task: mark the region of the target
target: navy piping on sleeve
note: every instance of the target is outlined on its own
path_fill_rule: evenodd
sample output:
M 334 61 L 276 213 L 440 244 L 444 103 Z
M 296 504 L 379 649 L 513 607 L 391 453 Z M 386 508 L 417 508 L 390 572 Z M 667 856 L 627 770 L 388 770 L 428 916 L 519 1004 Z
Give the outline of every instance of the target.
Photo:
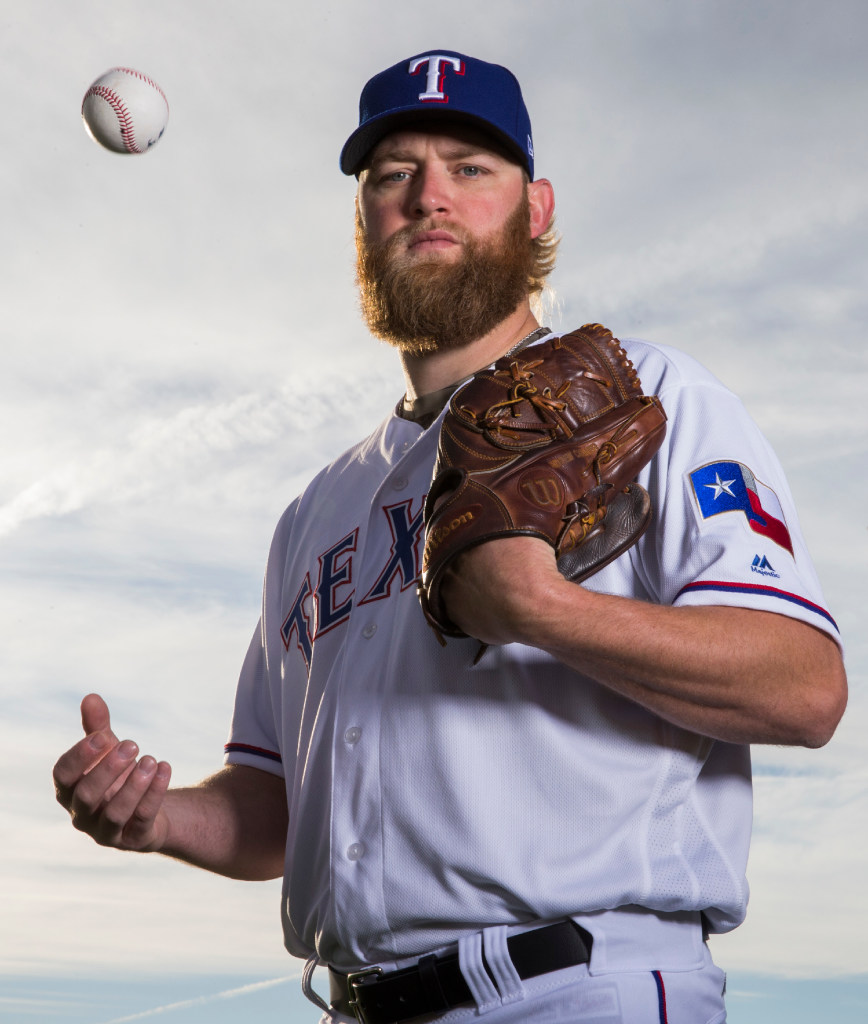
M 224 745 L 225 753 L 244 753 L 259 756 L 282 764 L 282 758 L 279 753 L 248 744 L 233 742 Z
M 770 587 L 756 584 L 738 583 L 719 581 L 697 581 L 686 585 L 681 589 L 675 600 L 683 594 L 695 591 L 716 591 L 720 592 L 754 594 L 773 597 L 790 602 L 815 613 L 823 617 L 839 632 L 838 624 L 826 610 L 802 597 L 795 594 Z

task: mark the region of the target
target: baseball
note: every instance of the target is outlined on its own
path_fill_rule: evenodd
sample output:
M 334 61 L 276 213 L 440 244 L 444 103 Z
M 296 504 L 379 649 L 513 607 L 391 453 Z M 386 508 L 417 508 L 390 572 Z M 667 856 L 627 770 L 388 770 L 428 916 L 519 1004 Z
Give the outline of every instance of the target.
M 133 69 L 115 66 L 94 81 L 85 94 L 82 105 L 82 117 L 87 131 L 96 142 L 114 152 L 125 154 L 137 154 L 146 152 L 159 141 L 167 125 L 169 110 L 165 94 L 150 77 Z

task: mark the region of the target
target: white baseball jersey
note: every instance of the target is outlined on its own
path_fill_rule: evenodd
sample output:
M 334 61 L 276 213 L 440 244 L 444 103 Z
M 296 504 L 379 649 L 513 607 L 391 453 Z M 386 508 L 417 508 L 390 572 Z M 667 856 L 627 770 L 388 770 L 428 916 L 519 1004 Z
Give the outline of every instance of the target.
M 678 728 L 533 648 L 516 644 L 489 649 L 475 666 L 478 641 L 457 639 L 442 647 L 421 614 L 416 589 L 423 538 L 422 507 L 431 479 L 440 420 L 427 430 L 392 414 L 373 434 L 322 471 L 281 517 L 268 560 L 261 619 L 242 669 L 226 760 L 284 775 L 290 814 L 282 914 L 288 951 L 348 967 L 426 953 L 485 926 L 551 919 L 631 905 L 666 912 L 701 910 L 713 931 L 730 930 L 743 920 L 748 895 L 745 871 L 751 824 L 750 751 Z M 633 548 L 583 584 L 589 589 L 669 605 L 737 605 L 793 616 L 837 636 L 799 531 L 790 493 L 776 458 L 737 398 L 691 358 L 674 350 L 630 340 L 624 344 L 648 394 L 658 394 L 670 420 L 663 447 L 638 478 L 651 495 L 656 516 L 648 531 Z

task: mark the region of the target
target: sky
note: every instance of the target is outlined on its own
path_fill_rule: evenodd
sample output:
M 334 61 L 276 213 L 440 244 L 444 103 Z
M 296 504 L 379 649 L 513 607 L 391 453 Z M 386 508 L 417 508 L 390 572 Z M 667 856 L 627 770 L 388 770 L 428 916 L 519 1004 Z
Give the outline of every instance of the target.
M 562 244 L 550 324 L 564 330 L 589 321 L 688 351 L 739 393 L 783 461 L 830 609 L 842 628 L 851 687 L 851 705 L 833 741 L 820 751 L 755 747 L 755 830 L 749 869 L 752 897 L 747 923 L 711 946 L 728 975 L 731 1022 L 864 1021 L 868 1004 L 863 922 L 868 914 L 865 867 L 868 838 L 866 572 L 868 246 L 866 8 L 862 0 L 443 0 L 433 5 L 328 0 L 295 5 L 284 2 L 32 0 L 0 9 L 0 225 L 0 359 L 0 778 L 0 891 L 0 1021 L 101 1023 L 156 1019 L 182 1024 L 249 1018 L 304 1024 L 318 1017 L 298 993 L 299 966 L 280 946 L 279 883 L 232 883 L 165 860 L 101 849 L 73 830 L 52 796 L 51 766 L 79 736 L 78 701 L 93 690 L 107 698 L 118 731 L 173 765 L 176 782 L 193 783 L 220 766 L 238 670 L 256 620 L 267 547 L 278 515 L 315 471 L 376 425 L 403 391 L 395 355 L 368 336 L 359 318 L 353 282 L 353 181 L 338 172 L 338 152 L 356 122 L 359 90 L 369 76 L 414 53 L 445 47 L 507 65 L 519 76 L 534 125 L 537 172 L 554 182 Z M 138 68 L 161 84 L 172 111 L 164 139 L 143 156 L 119 156 L 98 148 L 81 127 L 80 102 L 91 81 L 115 64 Z

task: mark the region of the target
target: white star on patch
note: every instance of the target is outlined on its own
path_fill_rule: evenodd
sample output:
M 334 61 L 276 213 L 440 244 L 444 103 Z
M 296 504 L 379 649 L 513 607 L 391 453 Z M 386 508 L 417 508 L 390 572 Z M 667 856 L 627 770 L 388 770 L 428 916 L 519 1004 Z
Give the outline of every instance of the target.
M 734 479 L 722 481 L 718 472 L 716 475 L 716 482 L 712 484 L 703 485 L 714 490 L 714 500 L 720 497 L 721 493 L 725 493 L 732 497 L 736 497 L 730 487 L 735 481 Z

